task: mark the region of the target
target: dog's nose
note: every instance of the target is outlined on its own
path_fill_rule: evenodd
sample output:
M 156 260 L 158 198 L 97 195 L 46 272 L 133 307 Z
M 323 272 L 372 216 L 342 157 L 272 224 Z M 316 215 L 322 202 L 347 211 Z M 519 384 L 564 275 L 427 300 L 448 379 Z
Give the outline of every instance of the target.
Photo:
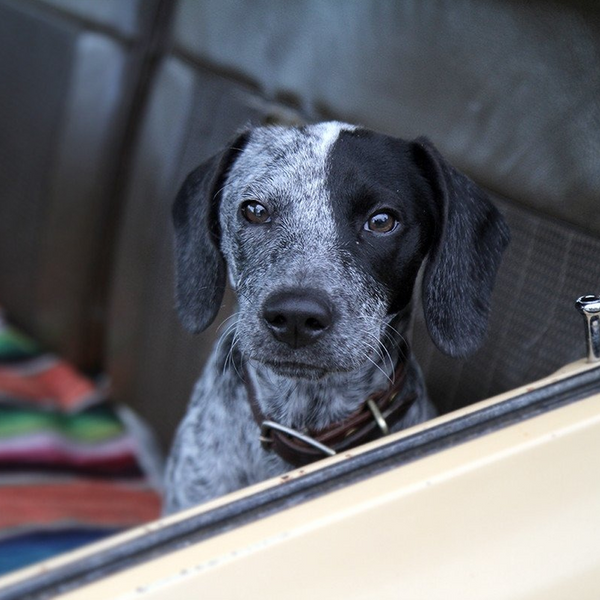
M 285 343 L 293 348 L 298 348 L 316 342 L 333 323 L 333 316 L 330 306 L 325 300 L 314 293 L 303 291 L 289 291 L 277 293 L 268 297 L 263 307 L 263 317 L 266 324 L 276 339 Z

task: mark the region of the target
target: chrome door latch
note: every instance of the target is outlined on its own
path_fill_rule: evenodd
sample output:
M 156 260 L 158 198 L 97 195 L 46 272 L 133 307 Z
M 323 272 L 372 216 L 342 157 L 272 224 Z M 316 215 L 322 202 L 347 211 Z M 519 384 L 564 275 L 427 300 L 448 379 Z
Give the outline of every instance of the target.
M 586 295 L 577 299 L 576 306 L 580 313 L 584 316 L 586 341 L 587 347 L 587 354 L 588 362 L 595 362 L 600 361 L 600 296 L 596 295 Z

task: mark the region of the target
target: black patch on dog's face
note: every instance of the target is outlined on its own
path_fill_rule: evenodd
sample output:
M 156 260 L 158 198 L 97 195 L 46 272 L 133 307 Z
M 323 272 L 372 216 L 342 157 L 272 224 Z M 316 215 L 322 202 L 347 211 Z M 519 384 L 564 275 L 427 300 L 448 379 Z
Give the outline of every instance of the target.
M 409 144 L 405 141 L 361 129 L 351 131 L 342 131 L 332 147 L 328 161 L 327 182 L 338 227 L 338 236 L 359 266 L 385 288 L 389 302 L 389 313 L 398 312 L 410 302 L 417 273 L 431 245 L 435 230 L 436 209 L 431 190 L 414 161 Z M 365 230 L 364 225 L 370 217 L 381 212 L 389 213 L 397 219 L 399 225 L 387 234 Z

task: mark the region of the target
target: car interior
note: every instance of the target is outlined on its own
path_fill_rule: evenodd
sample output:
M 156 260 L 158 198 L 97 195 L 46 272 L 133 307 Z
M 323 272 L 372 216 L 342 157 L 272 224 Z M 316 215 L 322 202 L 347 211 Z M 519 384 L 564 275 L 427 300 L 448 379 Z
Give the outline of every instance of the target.
M 172 201 L 186 175 L 249 124 L 301 124 L 337 118 L 409 140 L 425 134 L 452 163 L 488 191 L 511 227 L 511 241 L 497 277 L 486 344 L 469 359 L 451 359 L 434 348 L 419 315 L 411 340 L 436 406 L 443 415 L 539 379 L 586 355 L 582 319 L 574 304 L 579 296 L 600 293 L 600 6 L 591 0 L 510 2 L 491 0 L 368 2 L 189 0 L 0 0 L 0 304 L 5 330 L 0 341 L 0 574 L 160 516 L 160 465 L 185 410 L 194 383 L 233 306 L 231 293 L 211 329 L 195 337 L 182 328 L 174 308 Z M 37 394 L 14 383 L 15 376 L 27 378 L 41 357 L 69 370 L 69 385 L 80 387 L 76 401 L 47 387 Z M 92 464 L 84 444 L 100 439 L 112 427 L 121 436 L 111 452 Z M 114 481 L 130 486 L 117 497 L 107 487 L 105 501 L 99 488 L 76 486 Z M 55 413 L 43 436 L 22 424 Z M 30 458 L 42 436 L 53 456 Z M 43 511 L 45 488 L 61 507 Z M 69 530 L 69 536 L 49 542 L 49 536 Z

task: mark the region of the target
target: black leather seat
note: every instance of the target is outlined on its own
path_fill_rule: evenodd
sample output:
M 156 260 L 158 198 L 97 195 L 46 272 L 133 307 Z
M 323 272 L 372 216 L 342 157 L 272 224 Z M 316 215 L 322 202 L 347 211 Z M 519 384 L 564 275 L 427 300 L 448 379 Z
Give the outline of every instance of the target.
M 131 112 L 142 77 L 157 5 L 155 0 L 111 0 L 102 2 L 66 0 L 31 1 L 0 0 L 0 303 L 23 328 L 82 367 L 92 369 L 101 367 L 107 268 L 111 249 L 108 243 L 117 211 L 117 180 L 132 120 Z

